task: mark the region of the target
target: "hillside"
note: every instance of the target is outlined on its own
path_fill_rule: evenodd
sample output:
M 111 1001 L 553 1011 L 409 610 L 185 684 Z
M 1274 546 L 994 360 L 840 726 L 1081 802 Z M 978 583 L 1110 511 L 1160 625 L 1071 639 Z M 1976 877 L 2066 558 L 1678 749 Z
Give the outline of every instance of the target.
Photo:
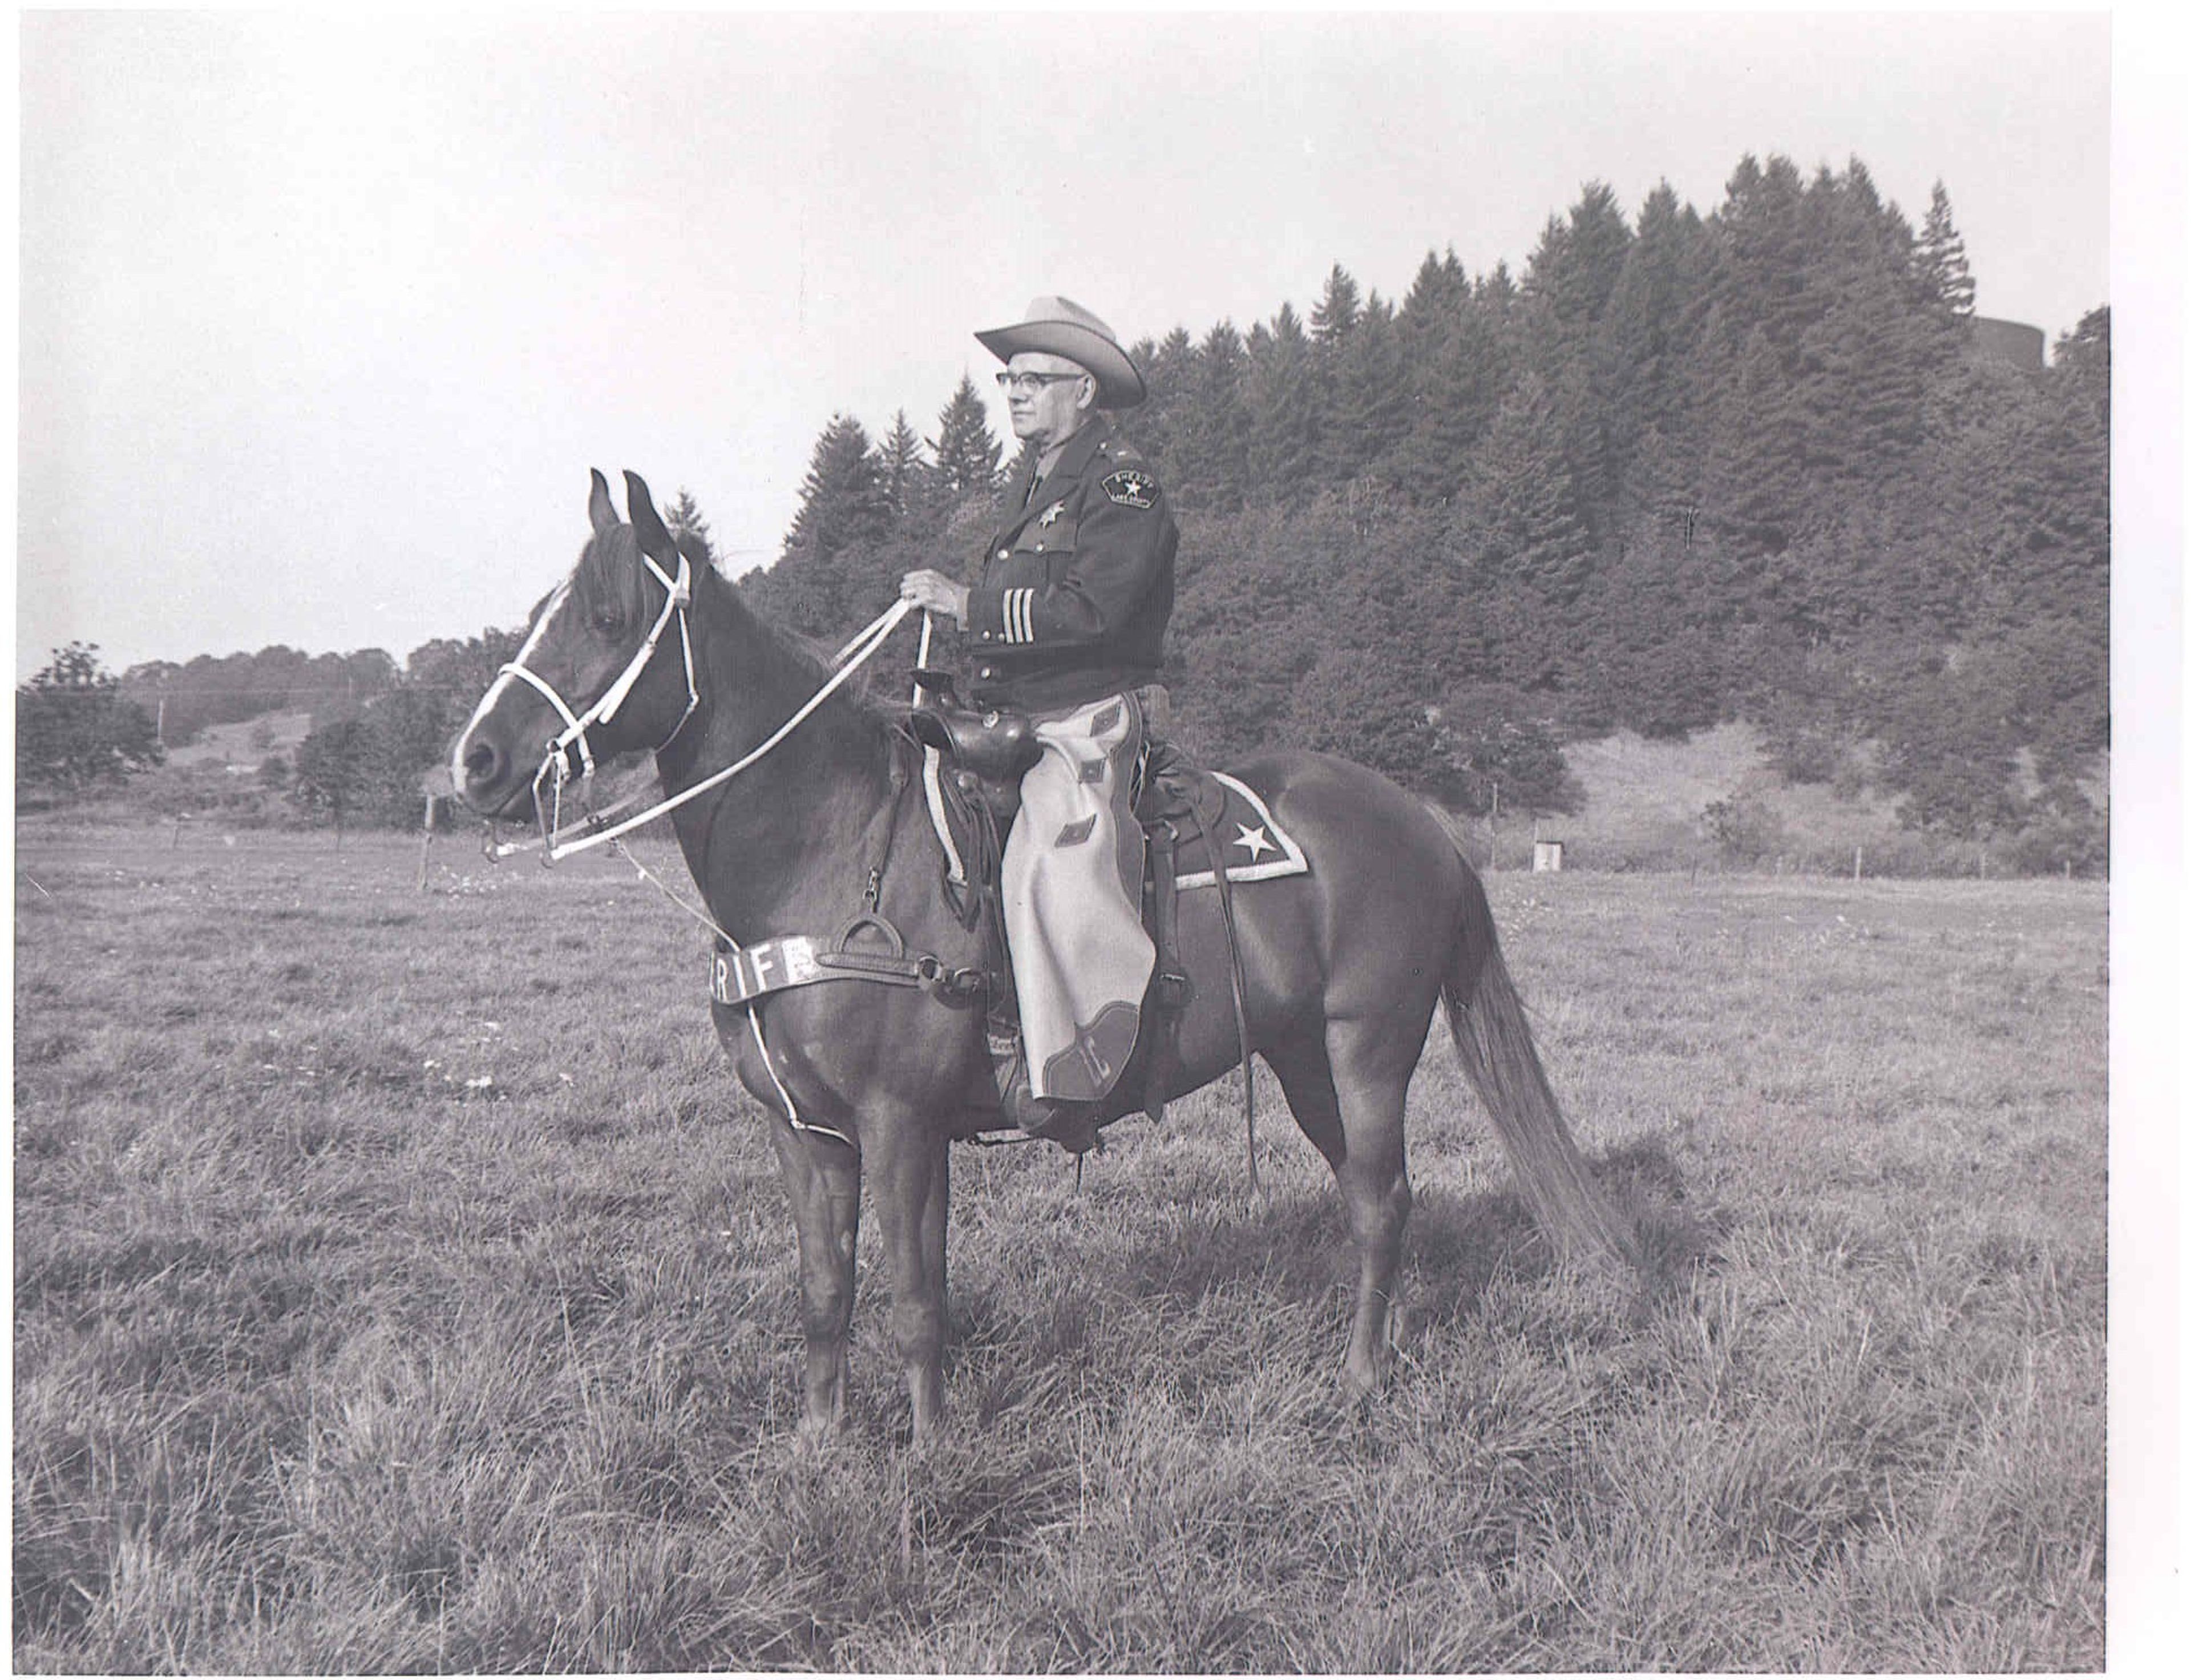
M 237 772 L 256 770 L 270 755 L 293 755 L 310 731 L 312 717 L 306 710 L 270 712 L 236 722 L 205 726 L 190 742 L 168 749 L 167 762 L 184 767 L 219 766 Z
M 1699 732 L 1685 742 L 1647 739 L 1629 731 L 1567 745 L 1563 751 L 1580 797 L 1574 814 L 1504 815 L 1495 825 L 1480 816 L 1465 823 L 1478 866 L 1506 869 L 1530 868 L 1534 838 L 1562 842 L 1564 868 L 1586 871 L 1747 870 L 1838 875 L 1852 874 L 1859 847 L 1866 875 L 1999 874 L 2029 863 L 2002 848 L 1912 833 L 1901 823 L 1898 804 L 1868 789 L 1842 794 L 1826 784 L 1793 783 L 1771 766 L 1760 730 L 1739 721 Z M 2107 800 L 2107 770 L 2103 761 L 2083 790 L 2103 812 Z

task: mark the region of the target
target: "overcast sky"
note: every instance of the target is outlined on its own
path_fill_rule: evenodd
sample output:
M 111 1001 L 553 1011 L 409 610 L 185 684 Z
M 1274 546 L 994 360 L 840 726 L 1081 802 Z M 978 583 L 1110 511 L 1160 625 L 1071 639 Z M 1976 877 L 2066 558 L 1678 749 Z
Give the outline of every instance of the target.
M 219 14 L 45 14 L 22 20 L 18 677 L 72 638 L 99 642 L 111 667 L 287 644 L 315 653 L 379 646 L 400 659 L 428 638 L 514 624 L 576 557 L 589 467 L 638 470 L 664 498 L 689 487 L 734 571 L 775 555 L 817 432 L 839 410 L 879 432 L 901 407 L 925 435 L 961 373 L 995 366 L 970 338 L 1048 291 L 1074 296 L 1131 339 L 1310 307 L 1334 261 L 1389 298 L 1404 293 L 1426 249 L 1452 248 L 1471 274 L 1503 259 L 1519 275 L 1547 218 L 1602 179 L 1630 216 L 1660 179 L 1705 213 L 1745 151 L 1840 168 L 1857 157 L 1914 224 L 1944 181 L 1977 277 L 1978 310 L 2061 333 L 2108 297 L 2108 37 L 2103 15 L 1152 15 L 501 17 L 452 13 L 393 21 Z

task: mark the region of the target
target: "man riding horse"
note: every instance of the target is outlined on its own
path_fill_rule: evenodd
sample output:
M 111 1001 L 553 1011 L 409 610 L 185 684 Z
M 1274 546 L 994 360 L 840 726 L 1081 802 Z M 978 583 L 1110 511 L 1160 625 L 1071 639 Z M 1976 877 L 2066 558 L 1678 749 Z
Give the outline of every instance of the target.
M 1133 1051 L 1156 950 L 1141 925 L 1142 836 L 1132 811 L 1134 771 L 1145 741 L 1145 687 L 1157 681 L 1172 601 L 1178 529 L 1149 465 L 1098 412 L 1137 406 L 1147 394 L 1141 377 L 1107 325 L 1069 299 L 1043 296 L 1030 304 L 1025 321 L 975 334 L 1006 366 L 999 374 L 1014 432 L 1026 447 L 1008 494 L 1005 521 L 984 544 L 978 581 L 970 587 L 933 569 L 915 570 L 901 581 L 903 599 L 957 621 L 976 705 L 1029 714 L 1042 755 L 1021 780 L 1022 806 L 1001 864 L 1004 919 L 1017 991 L 1019 1035 L 991 1040 L 1006 1117 L 1032 1135 L 1084 1143 L 1097 1109 Z

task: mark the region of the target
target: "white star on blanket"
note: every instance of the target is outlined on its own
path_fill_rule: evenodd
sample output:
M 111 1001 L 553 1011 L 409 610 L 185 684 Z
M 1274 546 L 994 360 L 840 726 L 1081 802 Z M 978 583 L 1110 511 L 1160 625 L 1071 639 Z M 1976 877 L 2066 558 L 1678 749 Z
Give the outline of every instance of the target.
M 1236 823 L 1239 835 L 1232 844 L 1247 848 L 1252 860 L 1258 859 L 1265 851 L 1276 851 L 1279 849 L 1269 839 L 1264 826 L 1259 825 L 1252 829 L 1244 824 Z

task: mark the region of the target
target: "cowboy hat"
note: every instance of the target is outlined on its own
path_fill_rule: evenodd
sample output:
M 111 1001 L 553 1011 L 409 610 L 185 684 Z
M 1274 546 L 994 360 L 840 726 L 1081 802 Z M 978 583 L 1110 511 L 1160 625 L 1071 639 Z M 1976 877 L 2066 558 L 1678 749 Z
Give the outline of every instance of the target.
M 1108 409 L 1127 408 L 1141 403 L 1147 396 L 1142 378 L 1108 326 L 1085 308 L 1061 296 L 1042 296 L 1033 299 L 1022 322 L 976 333 L 977 340 L 1005 363 L 1020 352 L 1034 351 L 1065 357 L 1086 369 L 1096 379 L 1098 407 Z

